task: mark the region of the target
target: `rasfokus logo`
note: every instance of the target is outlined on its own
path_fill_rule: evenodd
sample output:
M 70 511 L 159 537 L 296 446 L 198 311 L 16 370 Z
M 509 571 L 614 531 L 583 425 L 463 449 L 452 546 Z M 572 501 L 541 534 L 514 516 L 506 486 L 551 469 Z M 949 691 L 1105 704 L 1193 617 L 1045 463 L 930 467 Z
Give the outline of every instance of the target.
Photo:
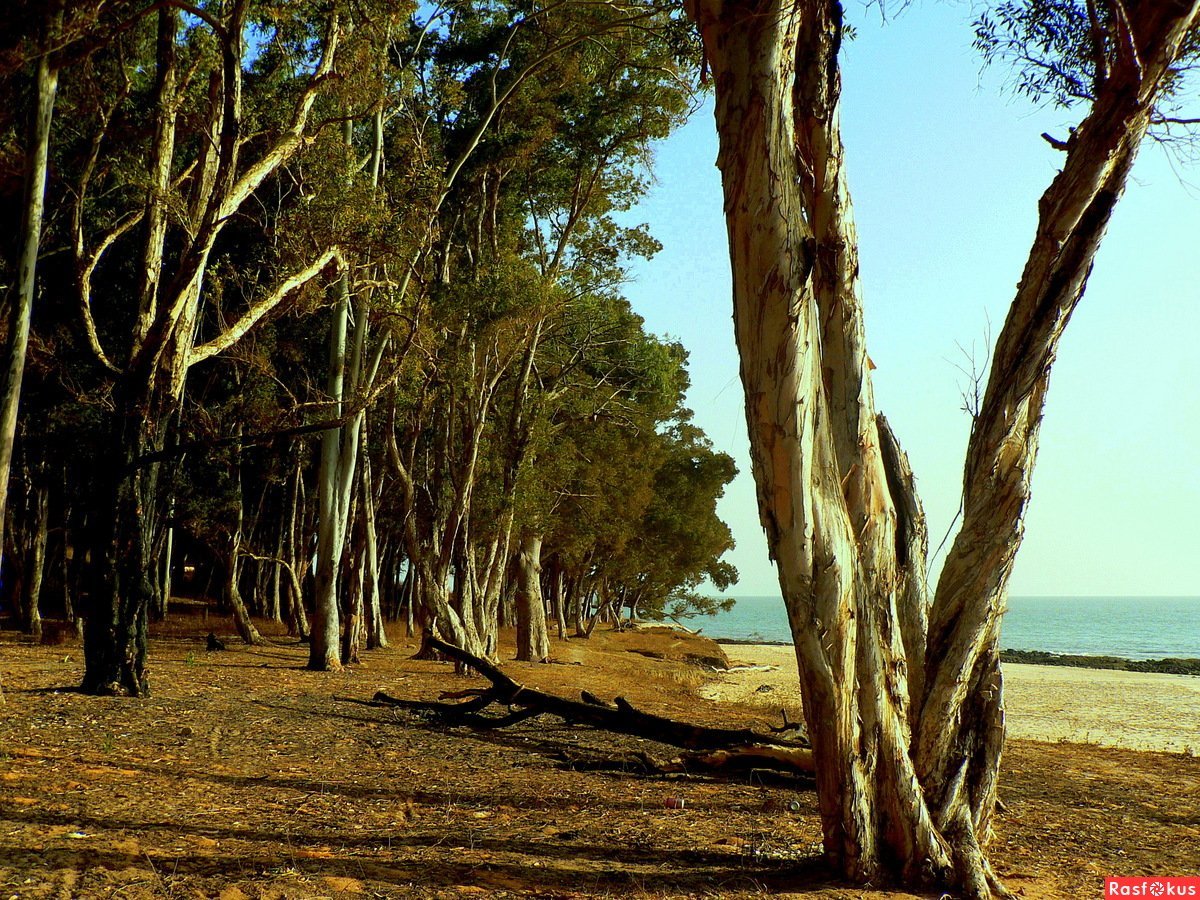
M 1107 877 L 1105 884 L 1105 898 L 1196 898 L 1200 900 L 1200 877 L 1170 877 L 1137 876 L 1133 877 Z

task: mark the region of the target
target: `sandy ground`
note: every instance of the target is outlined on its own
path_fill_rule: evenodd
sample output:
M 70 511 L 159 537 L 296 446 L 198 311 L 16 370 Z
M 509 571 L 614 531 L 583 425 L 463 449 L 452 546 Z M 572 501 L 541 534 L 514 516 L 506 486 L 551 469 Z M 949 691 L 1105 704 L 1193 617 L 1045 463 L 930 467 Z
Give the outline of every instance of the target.
M 1009 736 L 1050 742 L 1059 741 L 1136 749 L 1200 753 L 1200 677 L 1005 663 L 1004 668 Z M 703 696 L 716 701 L 748 701 L 767 707 L 799 707 L 798 679 L 793 649 L 789 646 L 753 645 L 722 645 L 732 664 L 768 668 L 749 670 L 735 670 L 718 676 L 719 680 L 700 689 Z

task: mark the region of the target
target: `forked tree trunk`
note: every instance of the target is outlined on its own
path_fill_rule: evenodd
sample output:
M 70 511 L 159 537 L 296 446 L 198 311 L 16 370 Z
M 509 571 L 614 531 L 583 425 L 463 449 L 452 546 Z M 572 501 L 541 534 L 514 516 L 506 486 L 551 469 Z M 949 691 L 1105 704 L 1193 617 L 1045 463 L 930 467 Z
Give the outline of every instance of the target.
M 102 239 L 91 247 L 86 207 L 91 200 L 83 183 L 77 193 L 74 220 L 75 283 L 89 345 L 97 362 L 114 376 L 113 444 L 99 469 L 93 536 L 91 586 L 84 645 L 86 664 L 82 689 L 89 692 L 125 691 L 141 697 L 149 689 L 145 670 L 147 609 L 155 594 L 154 546 L 157 464 L 146 460 L 161 458 L 164 434 L 181 399 L 189 366 L 224 351 L 299 287 L 316 278 L 340 252 L 329 246 L 304 268 L 288 275 L 260 295 L 234 322 L 205 344 L 195 346 L 202 290 L 211 254 L 224 228 L 264 182 L 303 147 L 310 112 L 331 71 L 342 31 L 337 10 L 331 11 L 319 43 L 320 61 L 313 67 L 285 128 L 251 161 L 242 159 L 242 62 L 247 3 L 235 3 L 202 19 L 221 35 L 219 68 L 211 70 L 221 88 L 206 109 L 189 110 L 189 118 L 198 112 L 206 140 L 178 141 L 177 128 L 189 77 L 180 71 L 182 12 L 170 4 L 159 4 L 149 141 L 140 226 L 141 253 L 136 265 L 136 302 L 128 344 L 112 355 L 104 351 L 91 311 L 91 274 L 112 241 Z M 192 169 L 186 194 L 180 194 L 178 172 Z M 184 150 L 196 151 L 190 160 L 183 160 Z
M 924 522 L 906 460 L 873 402 L 857 281 L 857 245 L 844 175 L 839 123 L 841 7 L 830 0 L 775 0 L 765 5 L 737 0 L 689 0 L 688 11 L 699 27 L 718 93 L 716 111 L 734 287 L 734 313 L 760 513 L 778 573 L 797 653 L 807 725 L 814 749 L 825 853 L 833 868 L 855 881 L 931 882 L 976 898 L 1004 892 L 983 855 L 994 808 L 1003 732 L 1002 692 L 996 643 L 1009 574 L 1019 543 L 1050 368 L 1064 326 L 1083 291 L 1092 261 L 1146 129 L 1153 102 L 1184 35 L 1197 19 L 1196 2 L 1145 3 L 1113 12 L 1114 34 L 1102 49 L 1111 57 L 1091 111 L 1070 138 L 1064 169 L 1042 198 L 1038 234 L 995 354 L 989 385 L 972 433 L 966 465 L 964 521 L 926 619 Z
M 230 549 L 226 564 L 226 577 L 223 589 L 225 599 L 233 614 L 235 627 L 242 640 L 249 645 L 262 645 L 266 643 L 254 624 L 241 593 L 239 584 L 242 570 L 241 537 L 239 532 L 231 538 Z

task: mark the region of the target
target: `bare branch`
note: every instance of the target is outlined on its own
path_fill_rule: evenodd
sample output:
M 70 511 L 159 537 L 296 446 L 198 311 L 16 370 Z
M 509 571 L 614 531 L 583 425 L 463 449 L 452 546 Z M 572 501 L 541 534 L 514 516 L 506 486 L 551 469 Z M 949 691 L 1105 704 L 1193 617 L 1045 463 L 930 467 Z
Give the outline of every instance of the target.
M 335 246 L 327 249 L 315 260 L 303 269 L 291 275 L 278 284 L 272 292 L 255 303 L 234 323 L 212 340 L 193 348 L 188 357 L 189 366 L 216 355 L 234 344 L 265 316 L 276 308 L 290 293 L 306 284 L 320 274 L 330 262 L 336 260 L 340 269 L 346 265 L 340 249 Z

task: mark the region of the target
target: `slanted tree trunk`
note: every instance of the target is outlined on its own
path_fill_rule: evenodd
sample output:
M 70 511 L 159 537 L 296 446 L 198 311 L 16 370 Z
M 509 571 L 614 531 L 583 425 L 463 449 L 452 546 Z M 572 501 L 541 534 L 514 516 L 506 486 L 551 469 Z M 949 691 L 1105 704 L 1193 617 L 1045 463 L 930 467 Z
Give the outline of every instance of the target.
M 1149 121 L 1155 97 L 1187 31 L 1196 24 L 1200 4 L 1175 0 L 1113 8 L 1113 39 L 1095 48 L 1109 57 L 1091 110 L 1068 141 L 1065 165 L 1041 200 L 1038 231 L 1008 319 L 998 341 L 987 390 L 972 432 L 964 471 L 964 524 L 945 565 L 926 624 L 924 526 L 906 460 L 873 402 L 857 281 L 857 245 L 844 173 L 839 123 L 841 6 L 828 0 L 752 3 L 741 0 L 689 0 L 688 11 L 699 26 L 717 90 L 717 122 L 734 288 L 734 313 L 760 513 L 793 631 L 807 723 L 815 757 L 825 853 L 835 870 L 859 883 L 891 878 L 911 884 L 930 882 L 973 898 L 1004 892 L 985 858 L 1004 732 L 997 638 L 1009 574 L 1018 547 L 1051 364 L 1064 327 L 1083 292 L 1092 261 Z
M 223 586 L 223 592 L 225 601 L 232 611 L 236 630 L 243 641 L 249 645 L 262 645 L 266 643 L 255 626 L 242 596 L 239 583 L 242 571 L 242 554 L 241 549 L 242 537 L 239 530 L 232 535 L 228 555 L 226 559 L 226 576 Z
M 36 71 L 34 109 L 29 135 L 23 202 L 21 212 L 20 241 L 14 302 L 5 310 L 12 318 L 8 325 L 3 358 L 3 382 L 0 386 L 0 530 L 4 527 L 10 471 L 16 432 L 17 418 L 36 282 L 36 272 L 45 202 L 51 124 L 57 91 L 58 70 L 51 60 L 62 27 L 63 11 L 61 0 L 52 0 L 46 4 L 40 55 Z M 0 531 L 0 554 L 5 542 Z
M 517 590 L 516 594 L 517 622 L 517 660 L 543 662 L 549 658 L 550 648 L 544 602 L 541 587 L 541 552 L 543 540 L 540 534 L 529 532 L 523 535 L 517 557 Z

